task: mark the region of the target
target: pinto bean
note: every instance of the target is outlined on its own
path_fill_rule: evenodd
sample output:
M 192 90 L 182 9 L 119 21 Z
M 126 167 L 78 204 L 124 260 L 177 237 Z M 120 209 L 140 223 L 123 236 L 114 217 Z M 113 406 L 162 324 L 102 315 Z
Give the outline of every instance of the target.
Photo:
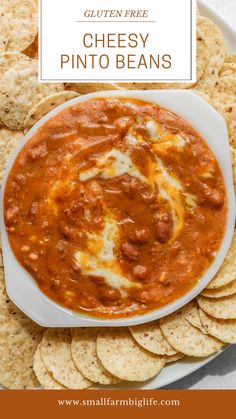
M 141 280 L 145 278 L 147 274 L 147 268 L 144 266 L 140 265 L 136 265 L 133 269 L 133 276 L 138 279 L 142 279 Z
M 132 244 L 128 242 L 126 242 L 121 246 L 123 254 L 129 259 L 133 260 L 137 260 L 138 256 L 138 252 L 135 246 Z
M 166 212 L 166 213 L 155 214 L 154 219 L 154 233 L 156 238 L 159 242 L 163 243 L 170 239 L 172 233 L 173 227 L 173 223 L 172 218 L 170 214 Z
M 206 188 L 205 187 L 205 192 L 206 200 L 209 204 L 215 208 L 220 208 L 223 206 L 224 200 L 224 196 L 222 192 L 216 189 Z
M 19 207 L 15 205 L 13 206 L 11 206 L 7 209 L 6 214 L 6 220 L 7 224 L 12 223 L 16 223 L 17 221 L 17 216 L 19 212 Z
M 135 243 L 141 243 L 139 244 L 146 243 L 148 241 L 149 233 L 147 229 L 140 229 L 142 230 L 135 229 L 130 235 L 130 240 Z
M 128 130 L 129 127 L 134 124 L 134 119 L 132 117 L 128 116 L 124 116 L 119 118 L 114 121 L 114 125 L 118 128 L 118 130 L 122 133 Z

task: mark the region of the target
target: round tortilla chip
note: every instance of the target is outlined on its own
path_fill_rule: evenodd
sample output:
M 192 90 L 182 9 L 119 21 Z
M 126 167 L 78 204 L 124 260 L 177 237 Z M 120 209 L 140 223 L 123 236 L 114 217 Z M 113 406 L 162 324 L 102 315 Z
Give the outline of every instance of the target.
M 152 322 L 136 326 L 129 327 L 131 333 L 136 342 L 145 349 L 155 354 L 160 355 L 166 355 L 170 356 L 176 354 L 176 350 L 170 346 L 164 337 L 161 331 L 158 321 Z
M 85 83 L 66 83 L 65 86 L 66 90 L 70 90 L 76 92 L 80 94 L 85 94 L 93 92 L 103 91 L 110 90 L 121 90 L 121 89 L 118 84 L 114 83 L 89 83 L 83 82 Z
M 200 330 L 193 326 L 186 320 L 189 310 L 192 310 L 192 305 L 191 303 L 176 312 L 160 320 L 161 329 L 165 337 L 171 345 L 178 351 L 189 356 L 201 357 L 205 357 L 210 355 L 218 351 L 222 346 L 222 342 L 212 337 L 203 334 Z
M 38 64 L 37 60 L 30 60 L 27 62 L 22 62 L 7 70 L 4 74 L 0 81 L 0 121 L 10 129 L 22 129 L 23 127 L 24 121 L 29 111 L 35 104 L 51 94 L 64 90 L 64 84 L 38 83 Z
M 236 279 L 225 286 L 223 286 L 223 287 L 211 290 L 212 289 L 206 289 L 200 294 L 202 295 L 209 298 L 219 298 L 229 296 L 235 294 L 236 294 Z
M 197 299 L 198 303 L 201 309 L 211 316 L 216 318 L 223 319 L 236 319 L 236 294 L 234 294 L 234 295 L 217 299 L 213 299 L 201 296 L 200 295 Z
M 30 58 L 25 55 L 21 53 L 17 52 L 3 52 L 5 53 L 0 53 L 0 79 L 8 69 L 21 62 L 25 62 L 23 63 L 29 62 Z
M 169 363 L 175 362 L 185 357 L 185 355 L 181 353 L 177 352 L 175 355 L 169 356 L 166 357 L 166 361 L 167 365 Z
M 208 284 L 207 289 L 216 289 L 224 286 L 228 284 L 236 279 L 236 230 L 234 233 L 230 248 L 223 263 L 221 267 L 212 281 Z
M 9 160 L 10 160 L 11 155 L 23 137 L 23 132 L 19 131 L 14 131 L 10 130 L 7 128 L 0 128 L 0 181 L 1 181 L 5 170 Z
M 40 345 L 39 345 L 34 355 L 34 359 L 33 366 L 34 372 L 40 384 L 44 389 L 51 390 L 62 390 L 67 388 L 63 386 L 60 383 L 56 381 L 48 371 L 45 366 L 42 358 L 40 349 Z
M 225 320 L 217 319 L 213 317 L 210 316 L 202 310 L 200 308 L 199 312 L 200 318 L 203 325 L 207 331 L 210 335 L 226 343 L 230 343 L 235 344 L 236 342 L 236 320 Z
M 87 378 L 93 382 L 102 384 L 107 385 L 120 382 L 120 379 L 114 376 L 107 371 L 103 366 L 99 360 L 97 356 L 96 349 L 96 345 L 98 333 L 98 328 L 83 328 L 85 327 L 73 330 L 73 335 L 71 347 L 72 357 L 76 366 L 81 373 Z
M 37 21 L 38 19 L 36 11 L 34 2 L 30 0 L 1 0 L 1 5 L 3 9 L 7 15 L 9 19 L 9 38 L 7 48 L 7 50 L 18 51 L 22 51 L 26 49 L 34 40 L 37 33 Z
M 147 351 L 138 345 L 127 328 L 115 328 L 113 329 L 103 329 L 99 334 L 97 340 L 97 354 L 104 367 L 112 374 L 118 377 L 122 380 L 135 381 L 145 381 L 157 375 L 165 365 L 165 358 L 160 356 L 155 355 Z
M 219 77 L 219 73 L 223 65 L 225 57 L 225 47 L 224 40 L 222 34 L 217 26 L 209 19 L 205 17 L 198 16 L 197 20 L 198 28 L 203 34 L 205 38 L 207 44 L 206 51 L 208 57 L 205 68 L 201 77 L 196 84 L 195 88 L 209 95 L 211 94 Z
M 44 335 L 40 346 L 42 358 L 46 368 L 52 375 L 54 379 L 64 386 L 70 389 L 83 389 L 88 388 L 92 383 L 84 377 L 76 367 L 73 361 L 71 353 L 71 337 L 70 330 L 65 328 L 63 329 L 57 329 L 51 328 L 46 331 Z
M 24 132 L 28 132 L 31 127 L 44 116 L 51 111 L 61 104 L 78 96 L 80 95 L 76 92 L 68 91 L 64 91 L 56 93 L 44 98 L 39 102 L 32 108 L 30 110 L 24 121 Z
M 9 38 L 10 30 L 9 20 L 7 15 L 0 5 L 0 29 L 1 27 L 0 36 L 0 52 L 2 52 L 6 51 L 7 46 Z
M 203 334 L 207 334 L 201 322 L 199 314 L 199 310 L 197 302 L 193 301 L 195 302 L 192 302 L 191 307 L 187 310 L 185 318 L 190 324 L 200 330 Z
M 16 389 L 20 390 L 37 388 L 39 384 L 33 370 L 33 356 L 38 345 L 42 338 L 43 328 L 42 328 L 34 323 L 29 319 L 25 320 L 16 320 L 12 318 L 1 318 L 0 323 L 0 383 L 5 387 L 11 389 Z

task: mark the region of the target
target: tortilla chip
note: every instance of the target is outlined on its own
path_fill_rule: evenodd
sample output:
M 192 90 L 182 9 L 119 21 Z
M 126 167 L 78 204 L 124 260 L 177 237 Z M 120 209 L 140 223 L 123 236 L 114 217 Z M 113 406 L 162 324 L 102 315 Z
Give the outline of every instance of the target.
M 236 294 L 234 294 L 234 295 L 217 299 L 207 298 L 208 297 L 199 296 L 197 299 L 199 305 L 201 309 L 211 316 L 216 318 L 223 319 L 236 319 Z
M 1 27 L 0 36 L 0 52 L 2 52 L 6 51 L 7 46 L 9 38 L 10 31 L 9 20 L 7 15 L 4 10 L 0 6 L 0 29 Z
M 210 95 L 212 92 L 218 79 L 219 73 L 223 65 L 225 57 L 225 46 L 223 37 L 220 31 L 216 25 L 209 19 L 205 17 L 199 16 L 198 19 L 198 27 L 201 31 L 206 39 L 207 45 L 207 53 L 208 59 L 202 76 L 195 86 L 196 89 L 202 91 L 207 94 Z
M 61 390 L 66 389 L 66 388 L 56 381 L 48 371 L 45 366 L 42 358 L 40 349 L 40 345 L 39 345 L 34 355 L 33 367 L 34 371 L 35 374 L 40 384 L 44 389 L 51 390 Z
M 207 334 L 201 322 L 199 314 L 199 310 L 197 302 L 193 301 L 195 302 L 192 302 L 191 307 L 187 312 L 185 317 L 188 322 L 193 326 L 200 330 L 203 334 Z
M 21 53 L 17 52 L 6 52 L 4 53 L 0 53 L 0 79 L 8 69 L 21 62 L 29 62 L 29 57 Z
M 225 286 L 215 289 L 206 289 L 200 294 L 202 295 L 209 298 L 219 298 L 229 296 L 235 294 L 236 294 L 236 279 Z
M 235 230 L 233 237 L 230 248 L 222 265 L 216 275 L 206 288 L 209 289 L 215 289 L 220 288 L 228 284 L 236 279 L 236 232 Z
M 210 316 L 202 310 L 199 310 L 199 313 L 201 321 L 208 333 L 209 334 L 222 341 L 226 343 L 230 343 L 235 344 L 236 342 L 236 320 L 225 320 L 217 319 L 213 317 Z
M 208 336 L 204 334 L 198 329 L 190 324 L 186 319 L 188 312 L 192 310 L 193 305 L 191 302 L 180 310 L 160 320 L 161 329 L 165 337 L 171 345 L 178 351 L 182 353 L 190 356 L 201 357 L 205 357 L 210 355 L 216 352 L 221 348 L 223 344 L 218 340 L 212 337 Z
M 34 40 L 37 33 L 37 14 L 35 8 L 35 4 L 30 0 L 1 0 L 1 5 L 8 17 L 10 30 L 9 33 L 9 38 L 7 46 L 7 50 L 18 51 L 22 51 L 26 49 Z
M 26 389 L 32 389 L 37 388 L 39 384 L 33 370 L 33 357 L 36 349 L 42 337 L 43 329 L 34 323 L 30 319 L 24 320 L 16 320 L 12 318 L 6 318 L 5 320 L 1 319 L 0 324 L 0 383 L 5 387 L 11 389 L 17 389 L 21 390 Z
M 91 382 L 84 377 L 79 371 L 76 367 L 73 361 L 71 353 L 71 335 L 69 329 L 57 329 L 51 328 L 46 331 L 43 337 L 42 342 L 40 347 L 41 351 L 42 358 L 46 368 L 52 375 L 54 379 L 64 386 L 71 389 L 84 389 L 90 386 Z
M 38 83 L 38 64 L 37 60 L 33 60 L 24 63 L 20 63 L 7 70 L 0 81 L 0 121 L 5 125 L 11 129 L 22 129 L 23 127 L 24 121 L 31 108 L 45 97 L 51 94 L 64 90 L 64 86 L 62 83 L 58 84 L 44 83 Z
M 14 131 L 10 130 L 7 128 L 0 128 L 0 181 L 1 181 L 5 170 L 9 160 L 10 160 L 11 155 L 23 137 L 23 133 L 20 131 Z
M 88 379 L 96 383 L 106 385 L 120 382 L 120 379 L 110 374 L 103 366 L 99 360 L 97 356 L 96 349 L 96 345 L 98 332 L 98 328 L 79 328 L 73 330 L 73 335 L 71 347 L 72 357 L 76 366 L 81 373 Z
M 131 333 L 133 337 L 137 342 L 140 346 L 149 351 L 158 355 L 166 355 L 170 356 L 176 354 L 176 350 L 171 347 L 164 337 L 161 331 L 158 320 L 153 322 L 144 324 L 136 326 L 129 327 Z
M 104 367 L 112 374 L 118 377 L 122 380 L 135 381 L 145 381 L 157 375 L 165 365 L 165 358 L 160 356 L 155 355 L 139 346 L 134 340 L 128 328 L 111 328 L 109 329 L 102 329 L 97 339 L 97 354 Z
M 39 102 L 32 108 L 30 110 L 24 121 L 24 132 L 28 132 L 31 127 L 44 116 L 51 111 L 63 103 L 76 97 L 80 95 L 76 92 L 68 91 L 64 91 L 56 93 L 55 93 L 51 95 L 44 98 Z
M 185 357 L 185 355 L 181 353 L 178 352 L 174 355 L 168 356 L 166 357 L 166 361 L 167 365 L 169 363 L 175 362 Z
M 66 83 L 65 86 L 66 90 L 68 90 L 76 92 L 80 94 L 85 94 L 93 92 L 103 91 L 112 90 L 121 90 L 121 88 L 115 83 L 89 83 L 83 82 L 85 83 Z

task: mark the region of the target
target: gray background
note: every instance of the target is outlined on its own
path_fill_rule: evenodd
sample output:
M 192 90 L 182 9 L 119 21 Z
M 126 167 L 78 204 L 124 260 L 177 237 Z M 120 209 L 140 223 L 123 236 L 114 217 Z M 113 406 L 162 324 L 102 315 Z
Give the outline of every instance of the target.
M 230 347 L 214 360 L 204 367 L 185 378 L 165 387 L 167 389 L 236 389 L 236 345 L 231 345 Z M 205 0 L 206 3 L 215 8 L 226 21 L 236 30 L 236 0 Z M 236 44 L 235 49 L 236 51 Z

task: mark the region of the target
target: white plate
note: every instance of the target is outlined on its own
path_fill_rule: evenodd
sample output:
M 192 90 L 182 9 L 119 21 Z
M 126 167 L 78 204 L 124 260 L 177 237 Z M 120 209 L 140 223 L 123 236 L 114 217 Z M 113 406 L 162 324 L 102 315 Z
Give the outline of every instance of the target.
M 122 383 L 121 388 L 124 389 L 147 389 L 151 390 L 163 387 L 183 378 L 199 369 L 221 354 L 224 351 L 222 350 L 210 357 L 199 360 L 200 359 L 187 358 L 168 365 L 162 370 L 160 374 L 151 380 L 150 380 L 143 385 L 143 383 L 138 384 L 131 383 L 125 386 Z M 209 18 L 214 21 L 222 32 L 227 46 L 227 49 L 229 53 L 235 52 L 236 40 L 236 32 L 228 25 L 226 21 L 211 8 L 202 0 L 199 0 L 198 2 L 200 9 L 201 14 Z M 119 386 L 115 387 L 119 389 Z
M 0 221 L 4 266 L 7 293 L 16 306 L 35 322 L 46 327 L 71 327 L 130 326 L 149 322 L 168 315 L 178 310 L 196 297 L 208 284 L 218 271 L 224 260 L 231 243 L 235 221 L 235 205 L 234 188 L 232 178 L 232 171 L 226 123 L 220 114 L 198 95 L 188 90 L 154 90 L 136 91 L 121 90 L 115 91 L 96 92 L 81 96 L 65 103 L 45 116 L 32 128 L 15 151 L 8 165 L 3 178 L 1 196 L 1 207 L 3 208 L 3 200 L 6 181 L 15 159 L 19 152 L 25 144 L 46 121 L 53 117 L 63 109 L 98 96 L 103 97 L 117 96 L 122 97 L 129 97 L 155 103 L 176 113 L 189 122 L 202 136 L 216 157 L 222 171 L 226 189 L 228 205 L 226 229 L 222 243 L 212 264 L 191 290 L 180 298 L 165 306 L 146 314 L 123 319 L 101 319 L 74 312 L 57 304 L 45 296 L 27 271 L 17 261 L 10 245 L 3 217 L 3 210 L 1 212 Z M 204 119 L 208 120 L 208 124 L 203 124 Z

